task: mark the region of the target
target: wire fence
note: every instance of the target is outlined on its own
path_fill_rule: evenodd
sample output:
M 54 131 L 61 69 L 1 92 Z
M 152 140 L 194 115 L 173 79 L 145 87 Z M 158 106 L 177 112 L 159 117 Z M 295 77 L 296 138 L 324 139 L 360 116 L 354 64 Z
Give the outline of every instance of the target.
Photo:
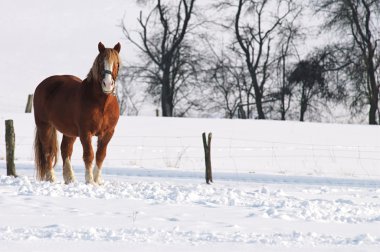
M 360 144 L 324 144 L 292 141 L 272 141 L 268 140 L 225 137 L 214 135 L 211 147 L 211 159 L 214 172 L 225 172 L 243 174 L 252 173 L 267 174 L 302 175 L 335 176 L 362 177 L 375 179 L 380 178 L 380 145 Z M 148 169 L 172 169 L 180 171 L 204 172 L 204 150 L 200 133 L 199 135 L 178 136 L 164 135 L 115 135 L 109 145 L 104 166 L 141 168 Z M 20 135 L 16 133 L 16 160 L 33 161 L 33 137 L 28 135 Z M 72 160 L 74 164 L 82 163 L 82 147 L 78 138 L 75 144 Z M 5 159 L 5 147 L 2 140 L 0 146 L 0 159 Z M 96 137 L 93 141 L 94 150 L 96 150 Z

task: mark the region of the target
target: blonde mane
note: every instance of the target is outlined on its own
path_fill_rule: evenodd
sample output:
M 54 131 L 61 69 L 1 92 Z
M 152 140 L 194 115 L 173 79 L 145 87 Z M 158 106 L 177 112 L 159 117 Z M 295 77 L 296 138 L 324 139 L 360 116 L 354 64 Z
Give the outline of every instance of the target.
M 90 82 L 94 81 L 95 82 L 100 82 L 102 77 L 102 73 L 104 69 L 104 61 L 108 59 L 108 62 L 113 63 L 114 68 L 112 72 L 113 72 L 113 78 L 117 78 L 116 77 L 118 73 L 120 61 L 118 52 L 114 49 L 106 48 L 103 52 L 99 53 L 97 57 L 95 59 L 92 67 L 89 72 L 87 76 L 87 78 Z

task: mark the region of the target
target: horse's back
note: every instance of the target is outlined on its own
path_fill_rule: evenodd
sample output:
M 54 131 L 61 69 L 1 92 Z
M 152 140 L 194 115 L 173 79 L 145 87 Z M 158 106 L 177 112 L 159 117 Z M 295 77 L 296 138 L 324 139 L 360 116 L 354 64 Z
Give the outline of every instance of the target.
M 80 78 L 70 75 L 57 75 L 46 78 L 37 87 L 34 94 L 34 112 L 36 123 L 47 123 L 51 124 L 59 129 L 63 119 L 64 120 L 73 121 L 77 115 L 78 109 L 78 103 L 80 102 L 80 98 L 82 86 L 82 81 Z
M 69 75 L 54 75 L 56 76 L 51 76 L 43 80 L 37 87 L 35 91 L 35 96 L 40 97 L 44 97 L 45 99 L 55 97 L 55 95 L 62 91 L 62 89 L 76 89 L 80 87 L 79 85 L 81 85 L 82 81 L 81 79 L 75 76 Z

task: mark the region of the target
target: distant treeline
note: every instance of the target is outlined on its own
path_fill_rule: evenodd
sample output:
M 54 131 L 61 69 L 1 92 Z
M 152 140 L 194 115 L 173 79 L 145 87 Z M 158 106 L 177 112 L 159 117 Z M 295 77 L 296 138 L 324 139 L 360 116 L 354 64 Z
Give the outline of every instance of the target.
M 119 99 L 123 114 L 138 114 L 141 106 L 148 100 L 155 104 L 160 104 L 162 116 L 206 116 L 232 118 L 245 118 L 292 120 L 323 120 L 325 114 L 335 110 L 338 105 L 340 109 L 348 111 L 351 118 L 365 118 L 369 124 L 379 124 L 380 46 L 380 1 L 368 0 L 225 0 L 207 4 L 192 0 L 166 1 L 150 0 L 138 2 L 151 9 L 148 13 L 141 12 L 137 18 L 140 26 L 134 31 L 128 30 L 122 21 L 122 31 L 129 42 L 134 44 L 139 51 L 139 61 L 126 63 L 121 72 L 121 87 L 118 92 Z M 313 48 L 305 46 L 305 40 L 330 38 L 318 47 Z M 318 22 L 317 31 L 309 30 L 314 19 Z

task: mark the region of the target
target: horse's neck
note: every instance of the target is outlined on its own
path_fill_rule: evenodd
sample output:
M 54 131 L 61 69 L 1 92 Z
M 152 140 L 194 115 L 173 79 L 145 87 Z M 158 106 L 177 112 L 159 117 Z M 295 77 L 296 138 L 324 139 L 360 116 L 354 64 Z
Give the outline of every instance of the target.
M 108 96 L 106 94 L 105 95 L 101 89 L 101 84 L 96 82 L 93 80 L 87 78 L 83 81 L 84 93 L 83 95 L 87 98 L 95 101 L 101 106 L 105 106 Z

